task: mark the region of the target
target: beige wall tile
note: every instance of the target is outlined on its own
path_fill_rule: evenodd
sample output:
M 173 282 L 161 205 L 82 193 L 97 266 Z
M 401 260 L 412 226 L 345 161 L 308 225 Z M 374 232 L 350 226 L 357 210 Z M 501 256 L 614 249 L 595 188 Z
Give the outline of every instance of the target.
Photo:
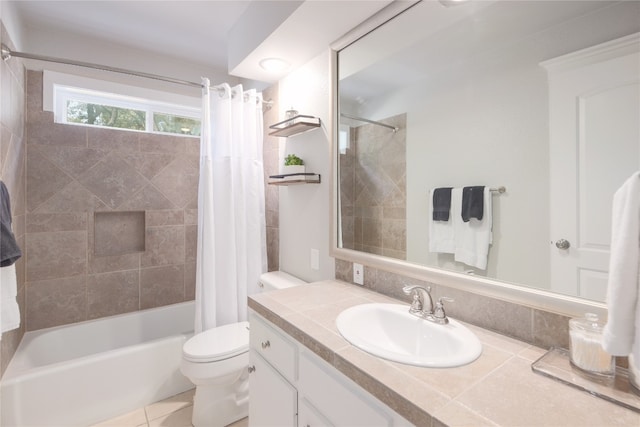
M 174 225 L 181 225 L 185 224 L 185 210 L 146 210 L 146 225 L 149 227 L 159 226 Z
M 131 198 L 135 194 L 147 184 L 147 180 L 119 156 L 111 152 L 97 164 L 88 170 L 78 178 L 79 182 L 90 191 L 95 194 L 98 198 L 110 208 L 115 209 Z
M 87 231 L 87 214 L 84 212 L 74 212 L 70 213 L 47 213 L 43 214 L 33 213 L 26 215 L 26 230 L 30 233 L 64 231 Z
M 173 265 L 164 267 L 144 268 L 140 270 L 140 308 L 144 309 L 162 306 L 184 301 L 184 265 Z
M 106 156 L 107 152 L 105 151 L 83 148 L 78 148 L 59 146 L 38 146 L 39 153 L 71 176 L 76 178 L 98 163 Z
M 67 185 L 38 207 L 35 212 L 42 213 L 69 212 L 81 212 L 99 210 L 106 210 L 109 208 L 101 200 L 76 181 L 72 181 Z M 29 185 L 29 193 L 33 187 Z
M 146 248 L 145 252 L 141 257 L 141 267 L 147 267 L 165 265 L 185 264 L 185 226 L 165 226 L 163 227 L 149 227 L 146 231 Z
M 26 299 L 27 303 L 26 318 L 26 323 L 27 330 L 33 330 L 66 324 L 87 320 L 86 275 L 41 281 L 31 281 L 27 283 Z
M 88 318 L 92 319 L 139 310 L 139 271 L 137 270 L 124 271 L 93 275 L 88 276 L 87 283 L 88 314 Z
M 33 147 L 29 147 L 27 151 L 27 161 L 29 166 L 27 172 L 27 187 L 30 191 L 27 191 L 27 210 L 31 212 L 35 211 L 39 206 L 61 190 L 72 181 L 72 178 L 48 160 L 37 150 Z
M 199 175 L 198 168 L 185 158 L 181 156 L 163 169 L 152 181 L 156 188 L 172 202 L 176 207 L 183 208 L 187 205 L 187 203 L 197 196 Z
M 65 231 L 63 232 L 33 233 L 28 233 L 26 241 L 27 265 L 27 281 L 32 282 L 42 280 L 82 275 L 86 275 L 87 261 L 87 233 L 83 231 Z
M 61 124 L 55 123 L 27 122 L 28 145 L 55 145 L 75 147 L 78 148 L 87 147 L 87 127 Z
M 99 150 L 108 151 L 112 151 L 114 150 L 126 152 L 138 152 L 138 142 L 140 133 L 136 132 L 92 127 L 87 127 L 88 147 Z

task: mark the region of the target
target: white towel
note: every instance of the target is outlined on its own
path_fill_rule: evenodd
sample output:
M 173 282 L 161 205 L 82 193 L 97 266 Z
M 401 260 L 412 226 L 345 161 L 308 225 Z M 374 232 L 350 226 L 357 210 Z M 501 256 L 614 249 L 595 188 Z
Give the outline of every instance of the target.
M 455 198 L 452 190 L 452 211 L 455 241 L 455 247 L 454 258 L 455 260 L 480 269 L 485 270 L 487 266 L 487 260 L 489 251 L 489 247 L 492 242 L 492 198 L 489 186 L 485 187 L 483 195 L 484 199 L 484 206 L 483 219 L 479 220 L 475 218 L 471 218 L 468 222 L 464 222 L 461 215 L 462 197 L 462 190 L 459 188 Z
M 449 253 L 453 254 L 455 251 L 454 224 L 454 216 L 460 217 L 462 189 L 453 187 L 451 197 L 451 204 L 449 221 L 434 221 L 432 213 L 433 211 L 433 193 L 435 189 L 430 189 L 429 206 L 429 251 L 437 253 Z M 457 209 L 455 206 L 454 200 L 457 196 L 458 201 Z
M 608 313 L 608 320 L 604 330 L 603 343 L 604 349 L 613 355 L 620 356 L 631 355 L 636 362 L 640 361 L 640 245 L 640 172 L 636 172 L 614 193 L 612 212 L 612 228 L 607 297 Z
M 15 264 L 9 266 L 0 268 L 0 332 L 3 333 L 18 328 L 20 325 L 20 313 L 16 298 L 17 294 L 17 279 L 16 275 Z

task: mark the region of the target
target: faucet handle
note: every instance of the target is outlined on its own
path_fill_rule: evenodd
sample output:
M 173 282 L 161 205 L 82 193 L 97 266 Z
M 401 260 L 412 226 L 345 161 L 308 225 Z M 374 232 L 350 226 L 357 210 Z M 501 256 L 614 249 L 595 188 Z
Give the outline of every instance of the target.
M 433 316 L 437 323 L 445 324 L 449 323 L 444 307 L 443 301 L 450 302 L 454 302 L 455 300 L 449 297 L 444 296 L 440 297 L 435 305 Z
M 405 285 L 402 290 L 406 295 L 413 295 L 411 306 L 409 310 L 410 313 L 418 315 L 422 317 L 428 314 L 432 314 L 433 306 L 431 295 L 431 286 L 426 287 L 415 285 Z M 428 302 L 428 309 L 424 308 Z

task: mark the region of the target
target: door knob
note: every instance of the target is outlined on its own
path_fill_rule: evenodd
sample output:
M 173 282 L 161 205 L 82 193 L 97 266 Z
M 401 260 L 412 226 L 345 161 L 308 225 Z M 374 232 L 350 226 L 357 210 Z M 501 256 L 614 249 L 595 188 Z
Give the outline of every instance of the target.
M 559 240 L 555 242 L 556 247 L 560 249 L 567 249 L 570 247 L 570 243 L 568 240 L 564 239 L 559 239 Z

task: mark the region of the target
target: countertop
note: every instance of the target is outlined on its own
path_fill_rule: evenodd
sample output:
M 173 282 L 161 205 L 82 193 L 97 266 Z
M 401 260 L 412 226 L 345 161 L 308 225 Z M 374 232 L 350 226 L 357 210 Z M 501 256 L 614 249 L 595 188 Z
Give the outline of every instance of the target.
M 545 354 L 546 350 L 472 325 L 466 324 L 481 340 L 483 347 L 482 355 L 475 361 L 462 367 L 441 369 L 415 367 L 384 360 L 359 350 L 341 337 L 335 324 L 336 317 L 343 310 L 355 305 L 374 302 L 391 303 L 405 303 L 345 282 L 330 280 L 292 288 L 253 295 L 249 299 L 249 307 L 283 330 L 406 419 L 418 426 L 572 426 L 640 426 L 640 414 L 611 403 L 561 383 L 532 372 L 530 364 Z

